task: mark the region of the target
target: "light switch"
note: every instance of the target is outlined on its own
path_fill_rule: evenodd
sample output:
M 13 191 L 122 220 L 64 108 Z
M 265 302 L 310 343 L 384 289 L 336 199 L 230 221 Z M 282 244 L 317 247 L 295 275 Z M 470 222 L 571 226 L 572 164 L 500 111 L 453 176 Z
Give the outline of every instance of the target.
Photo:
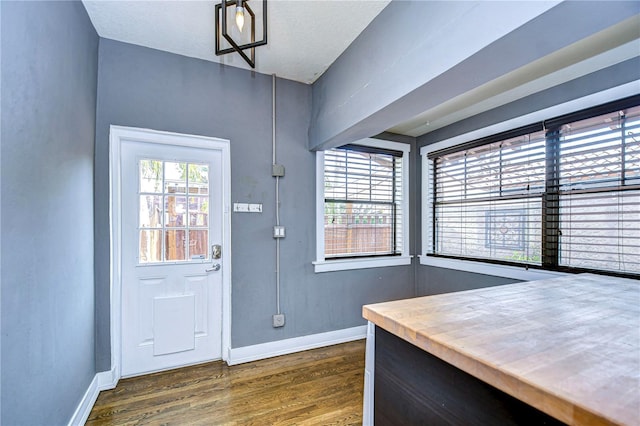
M 247 203 L 234 203 L 234 212 L 249 212 L 249 204 Z
M 262 213 L 262 203 L 234 203 L 234 212 L 259 213 Z
M 257 213 L 261 213 L 262 211 L 262 204 L 260 203 L 256 204 L 249 204 L 249 212 Z

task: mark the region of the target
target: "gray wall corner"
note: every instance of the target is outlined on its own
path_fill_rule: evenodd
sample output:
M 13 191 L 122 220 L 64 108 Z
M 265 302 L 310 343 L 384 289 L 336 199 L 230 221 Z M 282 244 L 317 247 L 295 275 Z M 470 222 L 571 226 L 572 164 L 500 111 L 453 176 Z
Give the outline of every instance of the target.
M 1 205 L 4 213 L 1 218 L 2 364 L 1 386 L 2 424 L 67 424 L 95 375 L 93 245 L 93 164 L 97 73 L 98 37 L 81 2 L 43 2 L 1 2 L 2 81 L 1 116 Z

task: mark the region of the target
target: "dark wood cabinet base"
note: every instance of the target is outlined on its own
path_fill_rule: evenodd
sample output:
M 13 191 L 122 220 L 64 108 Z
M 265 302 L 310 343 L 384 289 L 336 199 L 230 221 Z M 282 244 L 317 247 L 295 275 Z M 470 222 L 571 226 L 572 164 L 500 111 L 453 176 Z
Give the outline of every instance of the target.
M 375 339 L 375 369 L 374 414 L 376 426 L 391 425 L 546 425 L 562 425 L 563 423 L 470 375 L 376 326 Z

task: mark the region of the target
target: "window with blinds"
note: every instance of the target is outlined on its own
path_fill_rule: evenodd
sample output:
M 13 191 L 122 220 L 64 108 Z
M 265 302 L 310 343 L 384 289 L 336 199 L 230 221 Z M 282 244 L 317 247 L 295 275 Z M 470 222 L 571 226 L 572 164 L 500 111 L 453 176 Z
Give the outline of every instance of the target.
M 443 155 L 434 158 L 435 188 L 435 253 L 460 257 L 467 257 L 541 264 L 541 220 L 542 198 L 545 187 L 545 144 L 544 133 L 540 131 L 490 143 Z
M 525 264 L 546 269 L 608 271 L 625 274 L 640 274 L 640 105 L 640 96 L 549 120 L 538 124 L 429 154 L 431 177 L 428 207 L 432 210 L 431 255 L 473 259 L 509 264 Z
M 558 146 L 558 187 L 549 187 L 551 193 L 557 189 L 558 197 L 558 215 L 551 211 L 548 220 L 552 222 L 558 216 L 558 264 L 566 267 L 640 273 L 640 107 L 637 106 L 562 125 L 551 138 Z
M 349 145 L 324 152 L 324 223 L 325 259 L 401 254 L 402 245 L 402 181 L 403 177 L 402 164 L 402 152 L 393 151 L 355 145 Z

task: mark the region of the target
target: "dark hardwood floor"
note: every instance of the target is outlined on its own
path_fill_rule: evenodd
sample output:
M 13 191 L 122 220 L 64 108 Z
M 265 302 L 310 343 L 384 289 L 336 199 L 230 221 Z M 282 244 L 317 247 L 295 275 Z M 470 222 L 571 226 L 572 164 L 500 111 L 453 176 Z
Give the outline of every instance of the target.
M 365 340 L 357 341 L 229 367 L 220 361 L 133 378 L 121 380 L 115 389 L 101 392 L 86 424 L 93 425 L 171 424 L 176 425 L 358 425 L 362 423 L 362 410 Z

